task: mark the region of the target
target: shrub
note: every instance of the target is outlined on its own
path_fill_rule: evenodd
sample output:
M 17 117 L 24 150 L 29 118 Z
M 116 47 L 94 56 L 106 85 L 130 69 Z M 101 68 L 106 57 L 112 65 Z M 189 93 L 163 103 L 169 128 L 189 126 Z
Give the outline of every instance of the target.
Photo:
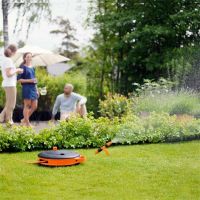
M 113 94 L 115 95 L 109 94 L 106 97 L 105 95 L 105 100 L 100 100 L 99 109 L 100 109 L 99 111 L 101 115 L 102 116 L 111 118 L 118 117 L 122 117 L 122 116 L 127 114 L 128 112 L 129 105 L 129 101 L 125 96 L 118 94 Z
M 170 112 L 171 115 L 178 114 L 191 114 L 193 110 L 193 104 L 191 104 L 188 102 L 182 101 L 184 102 L 178 102 L 178 103 L 173 105 Z
M 8 150 L 12 152 L 19 151 L 26 151 L 34 149 L 33 141 L 34 135 L 35 137 L 35 132 L 30 128 L 23 127 L 19 126 L 15 126 L 12 128 L 11 128 L 0 126 L 0 151 L 6 151 Z
M 200 105 L 199 94 L 194 92 L 185 90 L 180 90 L 182 91 L 170 91 L 163 93 L 157 93 L 155 96 L 155 92 L 153 95 L 147 94 L 142 94 L 138 97 L 134 97 L 133 99 L 134 103 L 133 106 L 133 110 L 135 113 L 148 112 L 154 112 L 154 111 L 159 113 L 166 112 L 172 115 L 175 114 L 184 114 L 193 115 L 197 116 L 200 115 Z
M 163 78 L 161 78 L 157 81 L 156 81 L 148 79 L 144 79 L 144 84 L 134 83 L 133 84 L 136 88 L 136 94 L 139 95 L 149 95 L 153 96 L 161 93 L 163 94 L 167 93 L 172 90 L 172 88 L 176 85 L 175 83 Z
M 151 113 L 148 117 L 140 118 L 136 116 L 128 117 L 120 127 L 116 135 L 115 141 L 119 143 L 126 144 L 149 143 L 168 142 L 177 141 L 181 141 L 193 139 L 200 139 L 200 120 L 195 119 L 191 118 L 187 120 L 177 120 L 177 116 L 171 116 L 166 113 L 157 114 L 159 113 Z
M 57 126 L 53 126 L 48 129 L 41 130 L 39 134 L 36 134 L 36 132 L 29 128 L 22 127 L 20 126 L 16 126 L 12 128 L 7 128 L 0 126 L 0 151 L 9 151 L 13 152 L 18 151 L 37 150 L 42 149 L 52 149 L 53 146 L 57 146 L 59 148 L 80 148 L 97 147 L 101 146 L 112 139 L 117 131 L 118 127 L 118 120 L 114 119 L 115 120 L 110 120 L 107 118 L 103 118 L 95 119 L 92 117 L 86 119 L 78 118 L 73 118 L 68 122 L 60 122 Z
M 51 128 L 42 130 L 37 134 L 32 129 L 19 126 L 11 128 L 0 126 L 0 152 L 11 151 L 9 152 L 52 149 L 53 146 L 57 146 L 59 149 L 66 148 L 64 149 L 73 148 L 82 148 L 99 147 L 103 145 L 108 141 L 112 140 L 113 143 L 126 144 L 154 143 L 163 142 L 186 141 L 187 140 L 200 139 L 200 120 L 190 117 L 179 118 L 175 116 L 171 116 L 166 113 L 152 113 L 147 117 L 143 118 L 133 115 L 126 115 L 119 120 L 118 118 L 111 119 L 103 117 L 96 119 L 90 116 L 88 119 L 76 118 L 72 118 L 67 122 L 61 122 L 56 126 L 52 126 Z

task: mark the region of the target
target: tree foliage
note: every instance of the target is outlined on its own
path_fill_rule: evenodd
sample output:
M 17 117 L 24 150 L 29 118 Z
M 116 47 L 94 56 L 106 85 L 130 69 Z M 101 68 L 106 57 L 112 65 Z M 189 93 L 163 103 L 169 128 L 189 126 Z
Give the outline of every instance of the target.
M 26 1 L 16 0 L 12 0 L 11 4 L 11 8 L 13 9 L 17 9 L 17 16 L 14 31 L 14 33 L 17 32 L 19 33 L 25 24 L 28 23 L 28 25 L 26 29 L 27 31 L 26 38 L 28 38 L 29 32 L 32 26 L 37 23 L 44 17 L 50 20 L 51 18 L 51 7 L 50 0 L 44 0 Z
M 26 38 L 28 38 L 29 32 L 34 23 L 38 23 L 42 18 L 43 15 L 47 18 L 51 18 L 50 1 L 48 0 L 36 0 L 32 1 L 12 0 L 2 0 L 1 3 L 2 7 L 3 21 L 3 28 L 4 44 L 5 48 L 8 45 L 9 41 L 9 36 L 8 29 L 9 22 L 8 18 L 10 11 L 17 9 L 17 16 L 15 25 L 14 29 L 14 33 L 18 32 L 19 33 L 23 27 L 26 22 L 26 26 L 27 26 L 26 30 L 27 30 Z
M 52 21 L 59 26 L 59 28 L 51 31 L 50 33 L 53 34 L 59 34 L 63 36 L 62 38 L 61 47 L 59 49 L 60 52 L 70 58 L 71 58 L 77 54 L 78 50 L 78 45 L 76 43 L 77 40 L 74 35 L 76 30 L 71 24 L 69 20 L 70 19 L 65 19 L 61 17 L 58 17 Z
M 91 16 L 89 22 L 98 30 L 93 41 L 95 47 L 96 55 L 99 55 L 98 59 L 100 60 L 99 64 L 101 67 L 101 79 L 100 83 L 103 87 L 106 78 L 110 74 L 111 85 L 114 85 L 114 91 L 120 92 L 126 94 L 133 89 L 133 82 L 140 82 L 145 78 L 156 79 L 161 76 L 166 77 L 169 75 L 173 75 L 173 70 L 166 64 L 177 55 L 176 53 L 180 48 L 191 47 L 195 45 L 199 45 L 200 27 L 200 2 L 197 0 L 167 0 L 163 1 L 157 0 L 150 0 L 146 1 L 136 0 L 97 0 L 95 1 L 91 1 L 90 16 Z

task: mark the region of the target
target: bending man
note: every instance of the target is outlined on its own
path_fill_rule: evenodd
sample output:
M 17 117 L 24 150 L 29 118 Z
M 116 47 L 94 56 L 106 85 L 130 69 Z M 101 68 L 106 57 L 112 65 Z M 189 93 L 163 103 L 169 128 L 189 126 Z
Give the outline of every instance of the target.
M 87 115 L 86 105 L 87 99 L 84 97 L 78 94 L 73 92 L 74 87 L 73 86 L 72 84 L 66 84 L 64 88 L 64 93 L 57 96 L 56 101 L 53 108 L 52 117 L 53 121 L 55 118 L 56 113 L 57 115 L 58 110 L 60 110 L 60 120 L 67 120 L 71 117 L 70 116 L 75 114 L 76 113 L 81 114 L 79 115 L 83 117 Z

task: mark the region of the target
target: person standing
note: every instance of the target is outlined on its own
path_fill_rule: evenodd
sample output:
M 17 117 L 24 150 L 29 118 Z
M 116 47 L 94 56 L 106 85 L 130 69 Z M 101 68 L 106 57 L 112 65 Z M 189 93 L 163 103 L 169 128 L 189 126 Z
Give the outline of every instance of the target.
M 14 45 L 9 45 L 5 50 L 3 60 L 1 65 L 2 77 L 3 77 L 2 86 L 4 88 L 6 97 L 6 101 L 5 106 L 3 110 L 0 114 L 0 122 L 2 123 L 6 122 L 12 125 L 13 124 L 13 120 L 12 119 L 13 113 L 16 103 L 16 97 L 17 91 L 16 87 L 17 81 L 16 74 L 20 74 L 23 73 L 23 69 L 17 68 L 15 66 L 11 58 L 13 56 L 14 56 L 17 50 L 17 47 Z
M 37 88 L 37 80 L 35 76 L 35 70 L 32 65 L 32 54 L 29 52 L 28 52 L 23 55 L 23 62 L 20 67 L 22 70 L 23 68 L 23 73 L 18 75 L 18 77 L 17 78 L 19 83 L 21 83 L 22 87 L 22 96 L 24 104 L 23 114 L 24 118 L 21 121 L 22 124 L 26 126 L 31 126 L 30 120 L 29 120 L 31 116 L 37 108 L 38 106 L 38 100 L 39 94 Z
M 81 117 L 85 117 L 87 113 L 86 105 L 85 105 L 87 101 L 86 97 L 82 96 L 81 95 L 74 92 L 73 91 L 74 88 L 72 84 L 65 84 L 64 91 L 64 93 L 57 96 L 53 109 L 52 114 L 52 120 L 55 120 L 55 116 L 57 113 L 59 109 L 60 111 L 60 120 L 68 120 L 71 116 L 75 114 L 79 114 Z

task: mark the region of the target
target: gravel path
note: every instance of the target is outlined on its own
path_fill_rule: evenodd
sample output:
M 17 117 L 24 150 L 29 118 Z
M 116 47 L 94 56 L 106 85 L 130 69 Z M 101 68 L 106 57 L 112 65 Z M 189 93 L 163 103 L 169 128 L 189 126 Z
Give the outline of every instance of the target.
M 41 121 L 37 122 L 33 121 L 31 123 L 33 126 L 33 130 L 34 128 L 37 133 L 38 133 L 42 130 L 46 128 L 50 128 L 54 125 L 50 122 L 48 121 Z M 19 123 L 15 123 L 15 125 L 20 125 L 18 126 L 22 125 Z M 56 122 L 55 125 L 57 124 Z

